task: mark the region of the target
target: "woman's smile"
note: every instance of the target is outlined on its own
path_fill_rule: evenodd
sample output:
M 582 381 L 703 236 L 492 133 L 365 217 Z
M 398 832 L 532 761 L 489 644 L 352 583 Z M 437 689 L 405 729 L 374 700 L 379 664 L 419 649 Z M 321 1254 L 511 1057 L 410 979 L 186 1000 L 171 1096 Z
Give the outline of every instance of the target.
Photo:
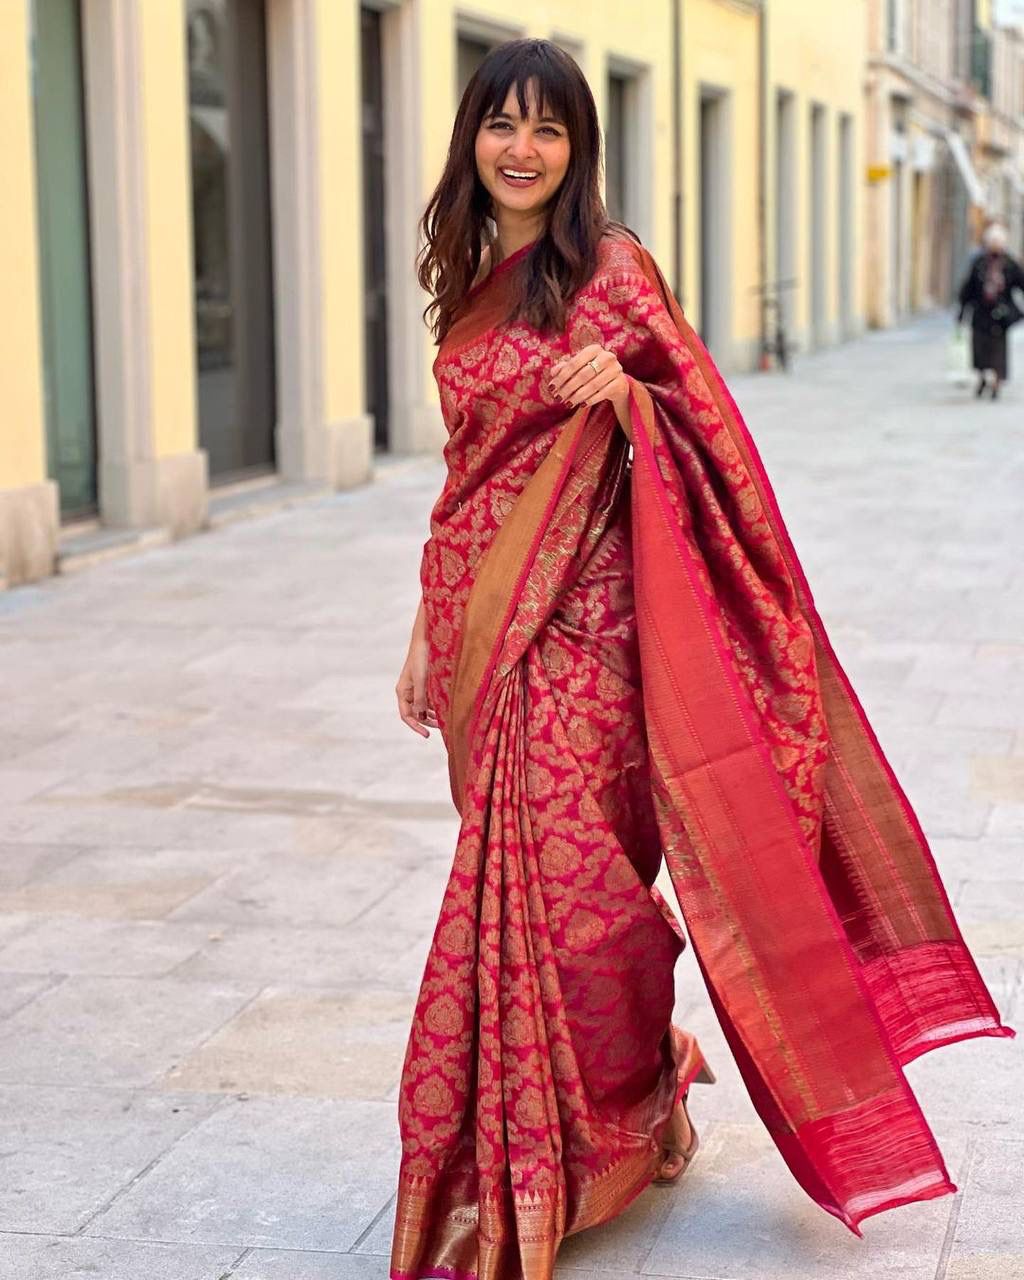
M 539 171 L 532 171 L 524 169 L 508 167 L 499 167 L 499 172 L 503 178 L 510 186 L 519 187 L 528 187 L 540 177 Z

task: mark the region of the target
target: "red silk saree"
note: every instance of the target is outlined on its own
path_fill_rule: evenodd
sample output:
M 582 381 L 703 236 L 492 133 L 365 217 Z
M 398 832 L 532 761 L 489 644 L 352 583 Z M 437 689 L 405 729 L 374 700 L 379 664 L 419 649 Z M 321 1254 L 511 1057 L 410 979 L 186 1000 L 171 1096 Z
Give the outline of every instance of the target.
M 420 571 L 429 640 L 428 704 L 438 712 L 461 828 L 411 1027 L 398 1101 L 402 1152 L 391 1263 L 392 1280 L 434 1276 L 548 1280 L 563 1236 L 613 1217 L 653 1179 L 674 1097 L 698 1074 L 703 1058 L 693 1036 L 671 1022 L 674 966 L 685 936 L 653 882 L 663 857 L 713 1006 L 754 1104 L 800 1186 L 853 1231 L 871 1213 L 956 1190 L 901 1067 L 925 1050 L 975 1035 L 1009 1036 L 960 934 L 921 829 L 832 650 L 754 445 L 717 370 L 647 251 L 626 238 L 606 237 L 595 275 L 573 300 L 561 335 L 505 321 L 527 246 L 501 263 L 471 293 L 434 362 L 446 426 L 448 479 L 434 508 Z M 623 432 L 609 403 L 568 411 L 545 392 L 552 363 L 594 341 L 615 352 L 630 380 L 630 428 Z

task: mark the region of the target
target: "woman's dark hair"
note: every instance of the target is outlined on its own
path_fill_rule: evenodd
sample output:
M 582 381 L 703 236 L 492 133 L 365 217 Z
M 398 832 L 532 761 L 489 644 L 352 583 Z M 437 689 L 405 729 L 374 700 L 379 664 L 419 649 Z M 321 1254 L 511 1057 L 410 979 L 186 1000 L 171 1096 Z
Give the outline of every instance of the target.
M 527 38 L 505 42 L 489 52 L 469 82 L 457 111 L 444 171 L 419 223 L 424 242 L 417 259 L 417 279 L 433 299 L 424 312 L 437 343 L 443 339 L 470 289 L 480 264 L 483 247 L 493 241 L 486 222 L 492 213 L 492 199 L 477 174 L 474 142 L 483 119 L 503 110 L 508 91 L 515 85 L 520 114 L 528 114 L 527 87 L 533 80 L 539 114 L 552 116 L 564 122 L 572 151 L 565 177 L 546 209 L 546 228 L 520 265 L 525 288 L 508 320 L 523 318 L 540 331 L 563 328 L 567 303 L 596 270 L 598 243 L 610 228 L 637 237 L 627 228 L 609 219 L 600 193 L 601 149 L 599 122 L 592 93 L 577 62 L 559 46 L 545 39 Z

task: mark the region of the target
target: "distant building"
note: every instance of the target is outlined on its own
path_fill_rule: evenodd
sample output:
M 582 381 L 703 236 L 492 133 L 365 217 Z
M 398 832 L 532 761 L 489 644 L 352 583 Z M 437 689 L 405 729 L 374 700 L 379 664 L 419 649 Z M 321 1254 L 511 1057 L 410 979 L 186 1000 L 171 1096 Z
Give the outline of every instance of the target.
M 973 0 L 869 0 L 868 92 L 867 311 L 874 326 L 892 325 L 908 314 L 951 301 L 985 216 L 998 215 L 1007 219 L 1015 252 L 1022 248 L 1024 176 L 1024 46 L 1020 30 L 993 25 L 990 5 Z

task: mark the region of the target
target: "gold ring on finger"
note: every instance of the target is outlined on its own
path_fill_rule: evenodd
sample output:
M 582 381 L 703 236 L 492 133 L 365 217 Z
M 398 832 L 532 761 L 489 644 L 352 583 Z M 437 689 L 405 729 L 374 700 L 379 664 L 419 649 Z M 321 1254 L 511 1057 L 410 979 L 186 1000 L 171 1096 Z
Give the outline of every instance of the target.
M 592 357 L 588 362 L 593 369 L 596 374 L 600 372 L 600 368 L 596 363 L 596 357 Z

